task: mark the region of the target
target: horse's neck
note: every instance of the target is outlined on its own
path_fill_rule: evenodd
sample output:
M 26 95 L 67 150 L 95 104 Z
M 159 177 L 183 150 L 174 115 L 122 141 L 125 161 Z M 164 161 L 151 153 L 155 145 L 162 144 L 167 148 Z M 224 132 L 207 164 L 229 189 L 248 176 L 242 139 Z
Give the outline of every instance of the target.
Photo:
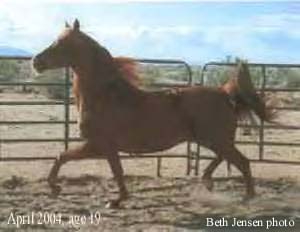
M 89 105 L 86 107 L 93 107 L 94 104 L 102 101 L 102 104 L 111 104 L 111 101 L 135 101 L 139 94 L 140 93 L 138 89 L 130 84 L 120 76 L 119 77 L 120 73 L 116 69 L 113 64 L 108 62 L 106 65 L 102 64 L 101 65 L 101 61 L 97 63 L 94 59 L 90 62 L 86 62 L 83 64 L 73 67 L 74 77 L 73 81 L 74 89 L 74 93 L 76 100 L 76 105 L 80 104 Z
M 92 70 L 85 69 L 78 67 L 74 67 L 76 68 L 73 68 L 74 75 L 73 80 L 73 87 L 74 95 L 76 99 L 76 103 L 78 107 L 79 104 L 85 104 L 90 103 L 93 99 L 97 98 L 100 100 L 99 98 L 101 93 L 101 90 L 99 90 L 100 85 L 94 80 L 98 78 L 93 77 L 93 73 Z
M 75 100 L 75 103 L 78 110 L 79 110 L 80 102 L 80 98 L 81 92 L 79 88 L 80 88 L 79 78 L 77 74 L 74 71 L 72 83 L 73 83 L 73 92 Z

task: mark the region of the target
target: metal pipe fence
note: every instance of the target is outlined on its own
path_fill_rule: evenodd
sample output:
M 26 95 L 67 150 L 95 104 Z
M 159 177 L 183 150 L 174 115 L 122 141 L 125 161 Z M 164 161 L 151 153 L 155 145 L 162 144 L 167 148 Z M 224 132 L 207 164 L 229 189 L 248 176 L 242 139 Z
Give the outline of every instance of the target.
M 65 68 L 64 79 L 64 83 L 48 82 L 43 83 L 37 82 L 0 82 L 0 86 L 60 86 L 64 88 L 64 96 L 63 100 L 46 100 L 24 101 L 15 101 L 0 99 L 0 106 L 29 106 L 38 105 L 53 106 L 58 105 L 63 107 L 64 111 L 64 120 L 57 120 L 53 121 L 45 120 L 22 120 L 16 121 L 12 120 L 0 121 L 0 125 L 63 125 L 64 129 L 63 137 L 57 138 L 28 138 L 16 139 L 0 138 L 0 146 L 5 143 L 45 143 L 58 142 L 64 144 L 64 150 L 68 149 L 70 142 L 77 142 L 82 140 L 79 137 L 70 137 L 70 125 L 77 122 L 70 119 L 70 105 L 74 104 L 70 97 L 71 79 L 71 71 Z M 290 142 L 277 142 L 265 140 L 265 130 L 269 129 L 292 130 L 300 130 L 300 125 L 267 125 L 260 121 L 259 125 L 251 125 L 239 124 L 239 127 L 246 128 L 251 128 L 258 129 L 259 133 L 259 141 L 236 141 L 237 144 L 246 145 L 257 145 L 259 148 L 259 159 L 251 159 L 252 162 L 277 163 L 288 164 L 295 164 L 300 165 L 300 161 L 280 160 L 266 159 L 264 156 L 264 150 L 266 146 L 274 146 L 278 147 L 287 146 L 300 147 L 300 143 Z M 150 154 L 138 155 L 134 154 L 122 155 L 122 159 L 145 158 L 157 158 L 157 175 L 160 176 L 161 172 L 161 168 L 162 158 L 182 158 L 186 159 L 186 174 L 189 175 L 194 171 L 195 176 L 199 174 L 200 160 L 207 159 L 212 159 L 214 158 L 206 155 L 201 155 L 201 150 L 199 145 L 194 146 L 188 141 L 186 154 Z M 236 63 L 230 63 L 212 62 L 205 64 L 202 68 L 200 75 L 200 82 L 196 83 L 192 70 L 190 65 L 184 61 L 178 60 L 142 59 L 135 59 L 136 62 L 147 64 L 170 65 L 179 65 L 185 67 L 187 78 L 186 84 L 161 84 L 156 87 L 179 87 L 196 85 L 198 84 L 205 85 L 204 77 L 210 67 L 226 67 L 234 66 Z M 262 84 L 257 90 L 263 95 L 268 92 L 300 92 L 300 88 L 271 88 L 266 86 L 267 77 L 266 72 L 268 68 L 300 68 L 300 65 L 292 64 L 275 64 L 249 63 L 249 67 L 260 67 L 262 74 Z M 34 156 L 26 157 L 19 156 L 9 157 L 4 157 L 0 156 L 0 161 L 23 161 L 46 160 L 53 160 L 57 157 L 38 157 Z M 296 106 L 282 106 L 274 108 L 277 110 L 300 111 L 300 107 Z M 0 57 L 0 60 L 30 60 L 32 57 Z M 228 169 L 230 172 L 230 165 Z

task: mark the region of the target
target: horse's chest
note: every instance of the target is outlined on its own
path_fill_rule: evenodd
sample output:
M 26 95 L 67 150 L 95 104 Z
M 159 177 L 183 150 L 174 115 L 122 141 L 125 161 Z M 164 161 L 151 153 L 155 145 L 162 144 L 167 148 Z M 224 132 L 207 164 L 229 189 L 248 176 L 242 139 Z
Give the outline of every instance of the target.
M 91 105 L 86 104 L 82 98 L 79 102 L 78 117 L 78 124 L 80 132 L 82 138 L 88 138 L 93 137 L 106 136 L 114 131 L 117 131 L 117 128 L 120 127 L 120 121 L 123 125 L 124 120 L 120 119 L 120 115 L 118 115 L 118 111 L 113 110 L 109 107 L 107 107 L 99 101 L 97 104 Z

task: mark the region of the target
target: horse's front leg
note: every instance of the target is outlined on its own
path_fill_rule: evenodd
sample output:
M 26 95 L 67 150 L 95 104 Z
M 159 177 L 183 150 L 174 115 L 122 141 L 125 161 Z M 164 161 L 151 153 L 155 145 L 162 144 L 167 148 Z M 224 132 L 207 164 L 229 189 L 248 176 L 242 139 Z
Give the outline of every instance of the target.
M 87 142 L 86 142 L 77 148 L 63 152 L 59 155 L 59 157 L 55 160 L 54 165 L 53 165 L 48 177 L 48 182 L 53 194 L 56 195 L 60 193 L 61 187 L 56 184 L 57 180 L 57 176 L 60 169 L 63 164 L 71 160 L 77 160 L 90 157 L 95 154 L 93 148 L 91 144 Z
M 118 152 L 112 152 L 107 154 L 107 159 L 113 174 L 114 178 L 116 181 L 118 185 L 119 189 L 119 197 L 116 199 L 109 201 L 106 206 L 108 208 L 115 208 L 119 207 L 120 202 L 123 200 L 127 199 L 128 195 L 128 192 L 124 182 L 124 178 L 123 169 L 121 163 L 120 157 Z

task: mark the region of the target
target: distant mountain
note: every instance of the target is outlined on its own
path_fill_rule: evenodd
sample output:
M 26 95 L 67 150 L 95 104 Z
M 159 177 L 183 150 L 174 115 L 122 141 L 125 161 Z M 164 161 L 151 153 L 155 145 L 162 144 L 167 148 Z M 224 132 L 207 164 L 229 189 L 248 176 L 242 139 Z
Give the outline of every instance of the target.
M 6 46 L 0 46 L 0 56 L 31 56 L 32 54 L 30 52 L 17 48 Z

